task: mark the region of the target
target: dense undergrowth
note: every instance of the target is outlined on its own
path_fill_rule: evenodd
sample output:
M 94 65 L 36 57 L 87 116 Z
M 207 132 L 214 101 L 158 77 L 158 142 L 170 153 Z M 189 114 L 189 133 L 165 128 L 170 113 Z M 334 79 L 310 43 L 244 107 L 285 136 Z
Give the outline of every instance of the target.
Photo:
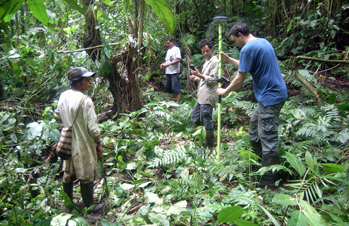
M 64 225 L 68 220 L 70 225 L 218 225 L 225 222 L 232 225 L 348 225 L 349 220 L 348 211 L 349 192 L 348 167 L 348 113 L 343 105 L 327 103 L 321 107 L 305 92 L 304 96 L 291 96 L 286 102 L 280 117 L 280 165 L 261 168 L 257 171 L 251 169 L 255 165 L 260 166 L 258 157 L 252 153 L 249 141 L 247 119 L 252 113 L 256 103 L 240 100 L 252 94 L 250 90 L 231 94 L 223 99 L 223 112 L 222 147 L 221 156 L 217 158 L 215 150 L 203 148 L 205 132 L 201 127 L 195 128 L 189 115 L 196 100 L 186 95 L 180 104 L 168 101 L 169 96 L 149 88 L 144 93 L 145 104 L 140 111 L 123 114 L 117 119 L 107 121 L 100 124 L 104 149 L 104 168 L 106 175 L 106 180 L 100 175 L 95 191 L 98 199 L 107 201 L 107 206 L 102 213 L 86 215 L 86 210 L 82 209 L 79 188 L 76 183 L 74 196 L 78 207 L 72 214 L 65 214 L 61 210 L 66 198 L 62 191 L 60 166 L 61 160 L 56 161 L 51 147 L 59 138 L 58 125 L 53 116 L 54 104 L 48 106 L 42 113 L 42 117 L 30 123 L 24 123 L 23 119 L 28 118 L 20 111 L 2 111 L 0 116 L 1 148 L 0 190 L 1 225 Z M 255 183 L 263 173 L 271 169 L 280 172 L 283 182 L 278 180 L 279 188 L 273 189 L 256 187 Z M 336 103 L 346 103 L 345 95 L 337 96 Z M 213 113 L 214 122 L 217 120 L 217 112 Z M 286 76 L 286 81 L 290 82 L 291 76 Z
M 349 129 L 348 74 L 347 65 L 299 60 L 299 72 L 317 91 L 321 106 L 308 89 L 292 73 L 293 57 L 300 55 L 335 60 L 349 58 L 346 43 L 349 5 L 343 1 L 207 1 L 172 1 L 180 31 L 176 40 L 183 50 L 182 88 L 186 86 L 187 59 L 199 67 L 205 61 L 198 49 L 198 40 L 205 37 L 211 39 L 217 52 L 217 24 L 212 22 L 213 15 L 227 15 L 229 19 L 224 26 L 223 51 L 238 59 L 239 51 L 227 34 L 233 23 L 247 20 L 254 35 L 267 38 L 274 46 L 290 94 L 280 114 L 280 165 L 260 168 L 260 160 L 251 150 L 248 133 L 248 123 L 256 104 L 253 95 L 251 77 L 247 77 L 242 89 L 223 98 L 222 111 L 222 145 L 219 159 L 215 150 L 204 148 L 205 130 L 201 127 L 195 128 L 189 116 L 196 100 L 193 91 L 184 88 L 181 103 L 168 101 L 171 97 L 155 90 L 165 81 L 158 68 L 166 51 L 164 41 L 168 33 L 149 7 L 144 22 L 144 41 L 137 60 L 142 64 L 138 74 L 143 104 L 142 108 L 136 112 L 120 113 L 100 124 L 104 148 L 103 171 L 99 163 L 99 176 L 96 182 L 95 199 L 107 201 L 106 207 L 98 213 L 88 215 L 82 204 L 78 182 L 74 186 L 74 200 L 77 205 L 72 214 L 63 213 L 62 206 L 70 203 L 62 190 L 61 160 L 56 157 L 53 146 L 60 136 L 59 125 L 52 116 L 60 93 L 68 88 L 66 73 L 72 66 L 83 66 L 98 73 L 93 90 L 88 94 L 94 101 L 98 114 L 112 109 L 112 95 L 108 90 L 109 84 L 103 76 L 110 59 L 137 41 L 129 35 L 128 19 L 132 17 L 132 7 L 126 10 L 127 1 L 91 1 L 90 7 L 97 19 L 104 48 L 99 51 L 101 57 L 93 62 L 86 52 L 73 52 L 82 47 L 85 24 L 82 16 L 69 6 L 76 1 L 60 1 L 45 1 L 48 23 L 44 25 L 36 19 L 44 14 L 32 14 L 25 4 L 5 22 L 1 21 L 0 101 L 0 225 L 200 225 L 317 225 L 349 225 Z M 255 187 L 261 175 L 270 170 L 277 170 L 282 177 L 276 189 Z M 234 77 L 235 67 L 224 65 L 224 75 L 230 78 Z M 116 68 L 122 75 L 126 74 L 124 65 L 120 64 Z M 218 113 L 214 111 L 213 119 L 216 126 Z M 121 43 L 117 48 L 109 43 Z

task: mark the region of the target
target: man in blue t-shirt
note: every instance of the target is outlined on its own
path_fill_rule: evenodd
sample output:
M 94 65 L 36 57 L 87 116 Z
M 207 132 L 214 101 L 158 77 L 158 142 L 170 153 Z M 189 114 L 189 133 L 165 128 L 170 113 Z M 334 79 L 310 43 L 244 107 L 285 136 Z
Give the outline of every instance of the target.
M 279 163 L 279 152 L 278 129 L 279 113 L 285 101 L 288 96 L 287 92 L 287 88 L 278 65 L 274 50 L 272 46 L 266 39 L 254 37 L 245 23 L 236 23 L 230 31 L 230 35 L 233 41 L 235 41 L 236 45 L 242 47 L 240 54 L 240 60 L 231 58 L 222 52 L 222 60 L 235 66 L 238 67 L 238 74 L 228 87 L 225 89 L 220 88 L 216 91 L 218 95 L 224 95 L 239 88 L 245 79 L 247 73 L 252 74 L 255 97 L 259 102 L 250 120 L 249 133 L 252 147 L 256 154 L 262 157 L 262 166 L 269 166 Z M 260 187 L 269 186 L 274 186 L 278 176 L 275 173 L 269 172 L 264 174 L 259 184 Z

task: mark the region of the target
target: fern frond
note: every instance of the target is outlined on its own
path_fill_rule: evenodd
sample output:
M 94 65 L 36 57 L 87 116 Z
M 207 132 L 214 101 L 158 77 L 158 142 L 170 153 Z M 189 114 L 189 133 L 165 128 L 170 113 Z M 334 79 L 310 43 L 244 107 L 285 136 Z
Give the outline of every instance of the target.
M 161 151 L 156 153 L 159 156 L 150 161 L 148 167 L 152 168 L 162 166 L 166 166 L 174 164 L 177 164 L 187 158 L 187 152 L 184 147 L 178 147 L 172 150 Z

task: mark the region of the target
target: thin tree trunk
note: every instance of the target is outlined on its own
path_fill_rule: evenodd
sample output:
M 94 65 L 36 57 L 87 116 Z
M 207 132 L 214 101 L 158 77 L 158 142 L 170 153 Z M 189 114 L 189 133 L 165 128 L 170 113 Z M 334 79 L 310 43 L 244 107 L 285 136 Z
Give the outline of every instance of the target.
M 143 25 L 144 15 L 145 5 L 145 1 L 143 0 L 139 0 L 139 17 L 138 34 L 138 42 L 137 46 L 139 51 L 142 46 L 143 32 Z
M 138 35 L 137 34 L 138 27 L 137 24 L 138 12 L 137 8 L 138 2 L 137 0 L 133 0 L 133 38 L 137 38 Z

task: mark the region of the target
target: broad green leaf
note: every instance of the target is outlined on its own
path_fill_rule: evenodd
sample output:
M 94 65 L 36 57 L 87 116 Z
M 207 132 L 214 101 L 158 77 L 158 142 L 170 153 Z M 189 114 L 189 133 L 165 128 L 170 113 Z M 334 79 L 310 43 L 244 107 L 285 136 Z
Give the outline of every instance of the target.
M 1 119 L 0 121 L 0 125 L 2 123 L 10 117 L 10 115 L 9 114 L 5 114 Z
M 49 132 L 49 136 L 51 140 L 55 142 L 59 142 L 59 141 L 61 134 L 58 130 L 51 129 Z
M 42 117 L 52 108 L 50 107 L 46 107 L 42 114 Z
M 166 0 L 145 0 L 146 3 L 152 7 L 156 14 L 159 18 L 165 25 L 169 30 L 172 35 L 174 33 L 175 19 L 173 14 Z
M 170 222 L 166 219 L 166 215 L 163 214 L 149 213 L 149 218 L 152 223 L 154 223 L 154 225 L 169 226 L 170 226 Z
M 79 6 L 78 5 L 74 0 L 63 0 L 66 2 L 73 8 L 80 12 L 82 15 L 85 15 L 85 11 Z
M 220 211 L 219 212 L 217 216 L 218 222 L 221 223 L 229 223 L 233 222 L 237 219 L 242 215 L 243 211 L 242 207 L 238 206 L 233 206 L 224 209 Z
M 336 164 L 326 163 L 322 163 L 324 164 L 320 164 L 323 166 L 323 170 L 327 173 L 335 173 L 340 172 L 348 168 L 342 165 Z
M 15 172 L 19 173 L 23 173 L 27 172 L 28 169 L 22 168 L 17 168 L 16 167 Z
M 248 221 L 241 219 L 236 219 L 235 221 L 234 219 L 234 223 L 239 226 L 257 226 L 257 225 L 249 221 Z
M 64 226 L 68 223 L 66 222 L 74 215 L 70 214 L 63 213 L 59 215 L 54 217 L 51 221 L 51 226 Z
M 130 184 L 126 183 L 124 183 L 120 185 L 121 188 L 127 191 L 128 190 L 132 189 L 135 185 Z
M 291 214 L 291 218 L 288 220 L 287 225 L 288 226 L 307 226 L 307 222 L 305 216 L 300 212 L 302 211 L 296 210 L 298 211 L 293 211 Z
M 151 203 L 160 204 L 164 201 L 163 200 L 159 198 L 157 194 L 148 192 L 146 192 L 144 196 L 145 197 L 145 201 L 148 203 Z
M 296 199 L 289 195 L 285 194 L 276 194 L 273 199 L 272 202 L 278 204 L 285 206 L 291 205 L 292 206 L 296 206 L 298 204 Z
M 307 151 L 305 155 L 305 161 L 308 166 L 312 171 L 313 173 L 318 174 L 318 164 L 315 159 L 315 158 L 312 157 L 311 153 Z
M 46 6 L 44 5 L 43 0 L 27 0 L 26 2 L 29 8 L 35 17 L 43 23 L 47 25 L 48 19 L 46 10 Z
M 114 4 L 114 1 L 109 0 L 105 0 L 103 1 L 106 5 L 110 6 Z
M 299 204 L 301 208 L 301 210 L 305 217 L 307 221 L 307 224 L 311 226 L 319 226 L 319 225 L 323 226 L 327 225 L 323 219 L 322 219 L 320 214 L 317 212 L 315 208 L 311 206 L 308 202 L 303 200 L 299 200 Z
M 174 215 L 178 215 L 183 211 L 185 211 L 187 206 L 187 202 L 184 200 L 185 201 L 181 201 L 175 204 L 168 209 L 167 214 L 168 215 L 172 214 Z
M 15 133 L 11 133 L 10 137 L 13 142 L 16 143 L 17 143 L 17 137 Z
M 293 168 L 297 171 L 300 176 L 303 176 L 306 170 L 306 168 L 302 162 L 297 158 L 298 157 L 288 152 L 286 152 L 287 161 L 288 161 Z
M 5 22 L 8 22 L 13 16 L 20 8 L 23 4 L 24 0 L 9 0 L 1 4 L 0 9 L 0 20 L 4 19 Z

